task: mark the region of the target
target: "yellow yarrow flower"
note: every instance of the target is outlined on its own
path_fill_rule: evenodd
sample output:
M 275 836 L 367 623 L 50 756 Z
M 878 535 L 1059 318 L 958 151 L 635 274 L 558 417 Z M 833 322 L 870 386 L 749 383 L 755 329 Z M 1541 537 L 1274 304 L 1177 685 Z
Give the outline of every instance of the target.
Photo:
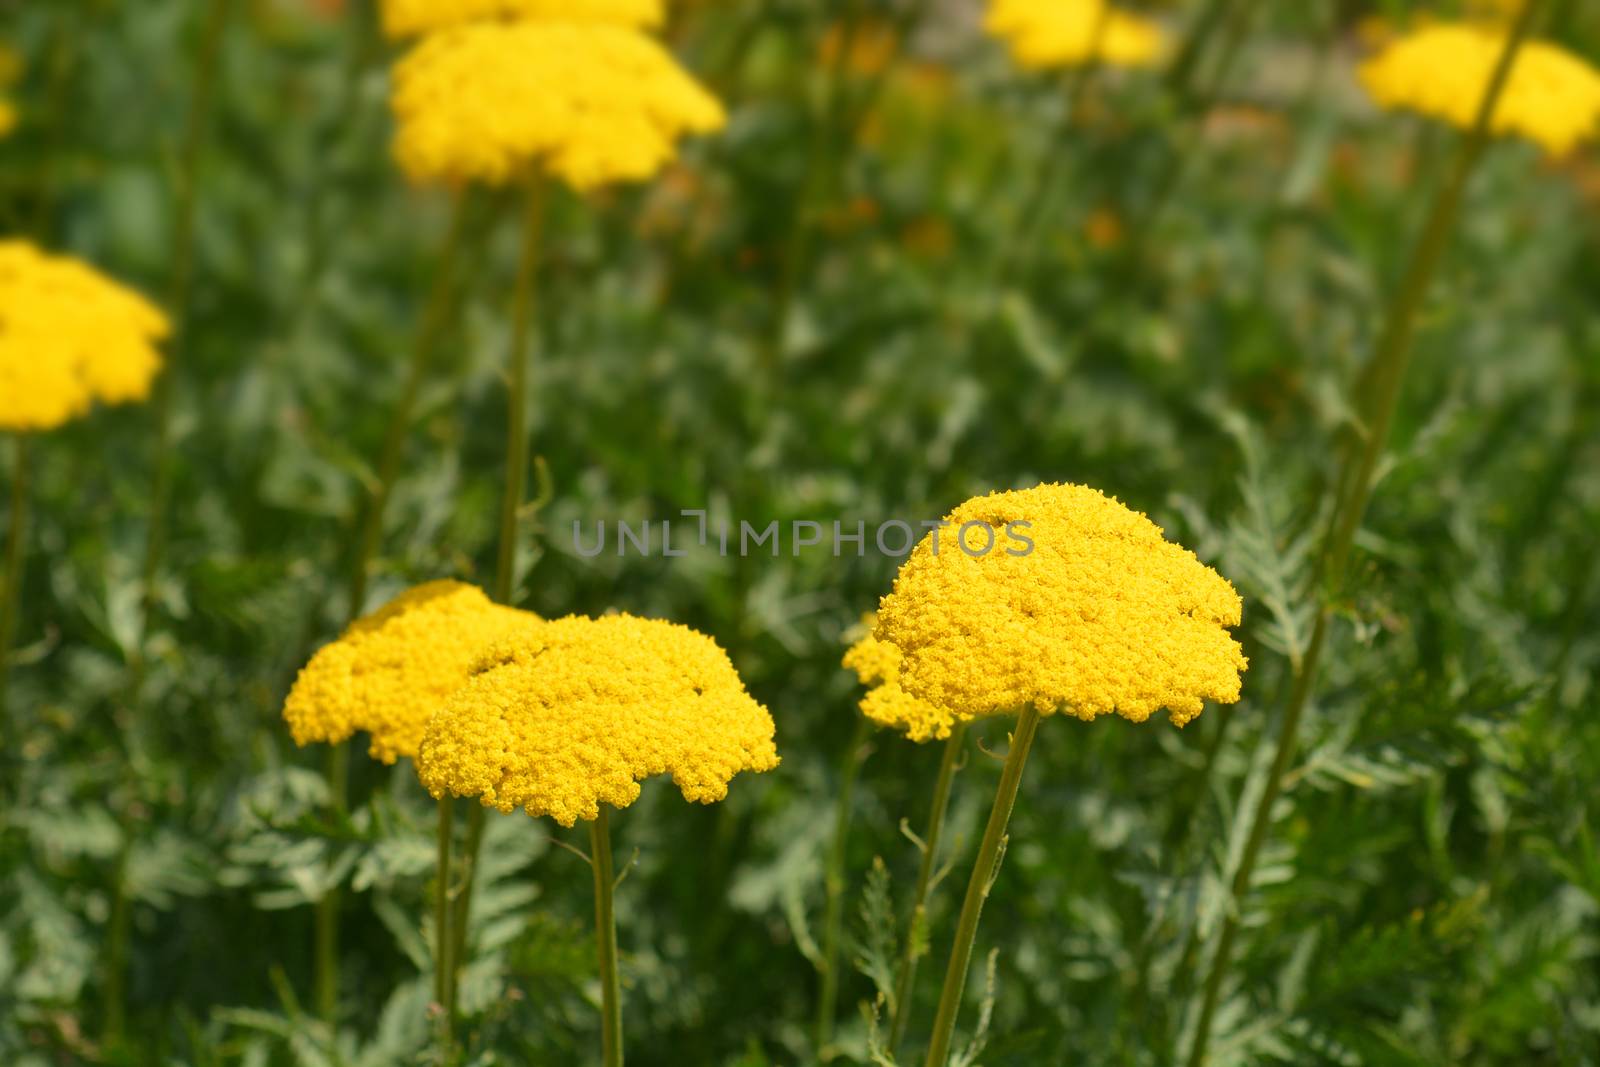
M 1410 110 L 1467 130 L 1474 123 L 1506 41 L 1505 29 L 1456 22 L 1430 25 L 1395 40 L 1360 68 L 1359 79 L 1377 104 L 1385 108 Z M 1581 58 L 1551 43 L 1528 40 L 1521 46 L 1490 124 L 1495 134 L 1517 134 L 1541 145 L 1550 155 L 1565 155 L 1581 142 L 1594 136 L 1600 123 L 1600 72 Z
M 712 803 L 726 798 L 729 781 L 741 771 L 765 772 L 778 766 L 772 717 L 747 691 L 724 651 L 711 638 L 681 625 L 623 615 L 594 619 L 572 616 L 534 627 L 504 641 L 480 659 L 471 678 L 430 721 L 417 761 L 418 776 L 433 795 L 474 796 L 506 813 L 522 807 L 532 816 L 548 815 L 569 828 L 577 819 L 596 820 L 601 803 L 624 808 L 638 798 L 641 779 L 668 772 L 688 802 Z
M 879 638 L 869 631 L 849 648 L 842 661 L 846 668 L 854 671 L 861 682 L 870 688 L 859 704 L 861 712 L 870 720 L 884 726 L 900 730 L 911 740 L 919 742 L 948 738 L 957 718 L 933 705 L 906 692 L 898 682 L 902 655 L 898 647 Z M 869 616 L 865 625 L 876 627 L 876 617 Z
M 1008 713 L 1030 704 L 1042 714 L 1064 713 L 1088 720 L 1111 711 L 1138 722 L 1164 706 L 1179 726 L 1198 716 L 1206 699 L 1227 703 L 1238 700 L 1246 659 L 1227 629 L 1240 623 L 1242 603 L 1232 585 L 1179 545 L 1169 542 L 1149 519 L 1094 489 L 1077 485 L 1047 484 L 1024 490 L 995 493 L 967 501 L 947 516 L 949 526 L 924 538 L 901 568 L 892 592 L 881 601 L 875 638 L 899 649 L 898 686 L 946 716 L 945 728 L 963 718 Z M 987 535 L 974 526 L 963 538 L 961 527 L 983 523 L 996 533 L 993 547 L 986 551 Z
M 0 97 L 0 138 L 7 137 L 15 127 L 17 120 L 17 116 L 15 110 L 9 102 Z
M 653 29 L 660 26 L 664 17 L 662 0 L 383 0 L 382 15 L 385 33 L 392 39 L 421 35 L 452 26 L 478 21 L 499 19 L 580 23 L 604 23 L 637 29 Z
M 145 399 L 162 362 L 156 344 L 170 332 L 165 316 L 142 297 L 74 258 L 46 254 L 25 240 L 0 240 L 0 430 L 34 431 L 51 429 L 85 413 L 94 401 L 115 404 Z
M 467 682 L 469 667 L 485 648 L 511 633 L 540 622 L 534 614 L 495 604 L 478 587 L 444 579 L 408 589 L 384 607 L 354 622 L 339 639 L 319 650 L 299 674 L 282 711 L 298 746 L 315 742 L 342 743 L 358 731 L 370 733 L 369 755 L 391 765 L 400 757 L 415 757 L 429 718 L 452 692 Z
M 983 25 L 988 34 L 1007 40 L 1016 63 L 1027 70 L 1040 70 L 1084 64 L 1092 58 L 1105 65 L 1117 67 L 1149 66 L 1158 61 L 1165 47 L 1164 33 L 1156 23 L 1110 6 L 1101 0 L 991 0 Z
M 690 132 L 712 132 L 725 122 L 723 108 L 661 46 L 638 32 L 613 26 L 519 23 L 461 26 L 428 37 L 395 66 L 392 105 L 399 123 L 395 152 L 401 167 L 414 182 L 482 182 L 500 186 L 538 167 L 582 191 L 611 182 L 647 179 L 675 157 L 677 139 Z

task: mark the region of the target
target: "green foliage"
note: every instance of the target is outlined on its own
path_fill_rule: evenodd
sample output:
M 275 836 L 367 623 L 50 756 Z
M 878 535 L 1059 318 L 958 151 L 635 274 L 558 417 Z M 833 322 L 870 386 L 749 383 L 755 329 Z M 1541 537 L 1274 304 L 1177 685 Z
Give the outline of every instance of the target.
M 520 603 L 547 616 L 620 610 L 681 620 L 716 636 L 777 722 L 781 769 L 736 780 L 726 803 L 690 808 L 662 781 L 614 819 L 618 856 L 638 856 L 617 892 L 629 1061 L 641 1067 L 810 1065 L 824 863 L 859 689 L 839 664 L 845 634 L 889 586 L 897 560 L 821 550 L 737 560 L 696 544 L 681 558 L 578 554 L 573 523 L 662 520 L 704 507 L 713 521 L 932 519 L 969 495 L 1048 479 L 1089 482 L 1148 513 L 1245 594 L 1246 696 L 1187 727 L 1049 718 L 1040 729 L 984 921 L 957 1042 L 962 1067 L 1163 1066 L 1178 1058 L 1274 739 L 1289 662 L 1304 655 L 1337 460 L 1361 431 L 1350 393 L 1451 134 L 1367 107 L 1348 82 L 1362 14 L 1454 9 L 1448 4 L 1311 5 L 1265 5 L 1219 98 L 1189 117 L 1150 73 L 1106 73 L 1067 127 L 1057 78 L 1021 76 L 972 26 L 967 4 L 894 3 L 915 33 L 883 70 L 818 60 L 829 29 L 878 9 L 853 1 L 674 6 L 668 42 L 729 104 L 733 122 L 654 184 L 553 203 L 530 416 L 545 491 L 525 518 Z M 366 0 L 233 0 L 199 173 L 192 314 L 172 353 L 177 457 L 167 552 L 145 628 L 141 573 L 154 461 L 149 407 L 106 410 L 33 442 L 33 503 L 0 778 L 0 1063 L 346 1067 L 431 1063 L 433 808 L 408 767 L 372 763 L 355 740 L 348 816 L 329 815 L 322 750 L 296 750 L 278 714 L 295 670 L 340 627 L 354 509 L 367 491 L 447 218 L 444 194 L 404 188 L 388 159 L 387 59 Z M 1242 918 L 1211 1063 L 1560 1067 L 1600 1063 L 1597 665 L 1600 661 L 1600 343 L 1592 296 L 1600 263 L 1593 153 L 1554 164 L 1509 141 L 1488 153 L 1425 316 L 1394 436 L 1336 611 L 1322 675 Z M 170 0 L 0 3 L 0 37 L 24 57 L 18 131 L 0 144 L 0 221 L 162 297 L 171 283 L 176 174 L 204 5 Z M 505 419 L 501 377 L 516 239 L 511 198 L 477 190 L 469 198 L 460 302 L 407 444 L 370 596 L 375 605 L 417 580 L 492 574 Z M 558 826 L 490 812 L 462 990 L 464 1061 L 475 1066 L 591 1062 L 598 1000 L 590 878 Z M 899 1064 L 919 1064 L 960 894 L 999 768 L 980 758 L 957 779 L 943 846 L 954 867 L 915 930 L 904 913 L 919 858 L 899 830 L 925 812 L 939 753 L 887 735 L 874 738 L 857 781 L 845 870 L 855 969 L 842 977 L 837 1061 L 890 1065 L 883 1032 L 905 937 L 925 951 Z M 341 1011 L 331 1028 L 314 1017 L 312 901 L 341 888 Z M 1600 59 L 1600 12 L 1558 3 L 1548 35 Z M 1022 217 L 1050 167 L 1062 178 L 1038 216 Z M 1181 31 L 1199 6 L 1171 4 L 1159 16 Z M 848 108 L 826 110 L 830 78 L 844 79 Z M 775 304 L 793 272 L 780 345 Z M 1001 748 L 1003 722 L 974 739 Z

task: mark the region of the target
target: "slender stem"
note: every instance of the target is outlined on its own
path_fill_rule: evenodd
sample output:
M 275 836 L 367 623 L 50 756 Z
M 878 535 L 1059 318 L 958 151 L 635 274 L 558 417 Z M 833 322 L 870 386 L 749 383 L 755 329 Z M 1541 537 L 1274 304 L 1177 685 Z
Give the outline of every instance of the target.
M 1504 46 L 1470 132 L 1462 140 L 1446 183 L 1436 198 L 1405 275 L 1390 304 L 1375 349 L 1363 404 L 1367 432 L 1351 477 L 1343 481 L 1348 489 L 1332 520 L 1319 569 L 1325 587 L 1319 597 L 1313 633 L 1282 720 L 1273 762 L 1232 882 L 1232 904 L 1224 919 L 1204 989 L 1188 1065 L 1203 1067 L 1207 1057 L 1211 1028 L 1237 933 L 1240 903 L 1250 888 L 1254 867 L 1271 824 L 1271 813 L 1296 750 L 1300 723 L 1314 684 L 1330 621 L 1329 597 L 1342 593 L 1351 548 L 1373 489 L 1374 474 L 1387 443 L 1410 358 L 1416 320 L 1459 213 L 1465 187 L 1489 140 L 1489 124 L 1522 43 L 1527 37 L 1545 0 L 1527 0 Z
M 912 993 L 918 961 L 926 949 L 927 908 L 926 902 L 941 843 L 943 827 L 954 777 L 965 748 L 966 723 L 956 723 L 946 742 L 930 805 L 928 822 L 922 843 L 922 852 L 913 898 L 905 945 L 896 979 L 887 1050 L 892 1057 L 902 1039 L 911 1010 Z
M 438 1006 L 442 1060 L 447 1063 L 452 1059 L 454 1042 L 454 1005 L 453 956 L 454 940 L 451 933 L 451 854 L 453 827 L 454 799 L 447 795 L 437 801 L 436 843 L 437 847 L 434 910 L 435 957 L 434 1000 Z
M 114 867 L 112 900 L 107 925 L 105 956 L 105 995 L 104 1041 L 113 1048 L 120 1043 L 124 1034 L 126 1018 L 126 964 L 131 928 L 131 909 L 126 887 L 126 871 L 131 841 L 125 836 Z
M 769 376 L 776 375 L 785 361 L 788 330 L 798 292 L 810 257 L 817 198 L 822 194 L 829 166 L 834 162 L 846 106 L 849 60 L 864 11 L 860 2 L 848 2 L 842 14 L 836 52 L 823 76 L 822 91 L 815 111 L 801 187 L 794 203 L 783 245 L 770 331 L 761 351 L 765 369 Z
M 545 205 L 545 180 L 536 173 L 529 183 L 518 271 L 513 292 L 511 345 L 508 362 L 508 421 L 505 481 L 501 509 L 498 559 L 496 573 L 495 600 L 509 605 L 514 597 L 516 574 L 518 519 L 526 485 L 528 447 L 527 434 L 527 400 L 530 354 L 529 334 L 535 311 L 536 284 Z
M 314 920 L 315 956 L 315 997 L 319 1017 L 331 1025 L 337 1017 L 339 983 L 338 934 L 340 903 L 339 887 L 335 885 L 326 889 L 316 904 Z M 325 774 L 329 796 L 329 811 L 335 823 L 343 824 L 348 811 L 349 742 L 331 745 L 326 753 Z
M 591 823 L 591 857 L 594 881 L 598 962 L 602 1001 L 602 1060 L 604 1067 L 620 1067 L 623 1063 L 623 1040 L 618 952 L 613 895 L 616 882 L 613 865 L 607 808 L 601 804 L 598 817 Z
M 986 828 L 973 869 L 959 918 L 926 1060 L 925 1067 L 947 1067 L 955 1025 L 966 984 L 967 974 L 982 908 L 996 877 L 1007 839 L 1006 830 L 1015 802 L 1027 759 L 1039 722 L 1039 713 L 1030 703 L 1021 710 L 1011 737 L 1011 743 Z
M 165 370 L 155 383 L 152 401 L 155 436 L 155 464 L 142 574 L 140 647 L 134 651 L 136 680 L 143 680 L 143 641 L 147 635 L 157 599 L 156 584 L 166 544 L 168 509 L 175 467 L 172 426 L 175 382 L 187 337 L 194 262 L 194 237 L 197 201 L 197 173 L 202 144 L 213 101 L 221 44 L 231 7 L 230 0 L 211 0 L 196 61 L 192 97 L 175 180 L 175 204 L 171 243 L 172 263 L 168 303 L 173 332 Z
M 10 723 L 7 708 L 8 670 L 20 606 L 20 589 L 22 577 L 23 551 L 28 520 L 29 482 L 28 441 L 26 435 L 18 433 L 13 439 L 13 468 L 4 561 L 4 588 L 0 595 L 0 742 L 9 752 L 16 752 L 15 740 L 9 736 Z
M 1223 22 L 1234 0 L 1208 0 L 1207 5 L 1195 20 L 1180 49 L 1167 70 L 1166 82 L 1169 93 L 1179 102 L 1180 110 L 1185 108 L 1193 88 L 1194 75 L 1212 37 Z
M 349 574 L 347 615 L 352 621 L 361 615 L 365 604 L 369 568 L 379 546 L 387 503 L 398 475 L 408 433 L 411 428 L 417 398 L 430 369 L 437 344 L 450 318 L 456 266 L 465 227 L 466 199 L 463 191 L 455 192 L 447 232 L 436 263 L 432 285 L 408 361 L 401 390 L 392 409 L 376 471 L 362 519 Z
M 473 888 L 486 824 L 486 809 L 479 803 L 469 805 L 465 839 L 456 863 L 456 886 L 452 892 L 453 904 L 450 922 L 452 937 L 452 958 L 455 968 L 455 982 L 459 982 L 459 972 L 465 965 L 467 958 L 467 946 Z M 453 982 L 452 991 L 452 1005 L 455 991 Z
M 822 959 L 820 966 L 820 984 L 814 1038 L 816 1054 L 820 1062 L 828 1062 L 833 1056 L 831 1045 L 839 980 L 839 953 L 842 936 L 845 877 L 849 825 L 852 817 L 854 788 L 871 731 L 870 720 L 858 715 L 849 744 L 838 790 L 832 839 L 824 871 L 824 913 Z
M 1205 83 L 1197 88 L 1193 83 L 1193 71 L 1178 90 L 1177 116 L 1181 127 L 1197 125 L 1220 96 L 1253 20 L 1262 5 L 1262 0 L 1224 0 L 1225 35 L 1219 46 L 1218 56 Z M 1169 159 L 1145 204 L 1139 209 L 1126 245 L 1126 256 L 1136 275 L 1142 273 L 1148 240 L 1154 232 L 1155 225 L 1192 166 L 1202 158 L 1192 143 L 1188 149 Z
M 1075 142 L 1071 127 L 1077 121 L 1089 89 L 1102 65 L 1102 43 L 1111 23 L 1112 7 L 1107 3 L 1100 8 L 1091 31 L 1091 44 L 1088 56 L 1074 68 L 1066 83 L 1066 96 L 1059 128 L 1051 139 L 1045 164 L 1037 170 L 1034 185 L 1023 206 L 1013 218 L 1008 236 L 1000 245 L 990 287 L 997 290 L 1004 287 L 1017 267 L 1026 267 L 1031 259 L 1037 237 L 1048 229 L 1048 218 L 1056 190 L 1067 167 L 1070 151 Z

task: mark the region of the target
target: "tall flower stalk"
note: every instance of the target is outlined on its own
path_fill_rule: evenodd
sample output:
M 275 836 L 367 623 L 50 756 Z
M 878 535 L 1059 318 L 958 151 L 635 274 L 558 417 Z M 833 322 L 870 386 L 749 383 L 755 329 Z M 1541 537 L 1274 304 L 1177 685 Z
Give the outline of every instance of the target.
M 832 1060 L 832 1039 L 839 984 L 839 977 L 848 836 L 854 804 L 854 789 L 870 738 L 870 722 L 864 717 L 858 719 L 852 733 L 837 789 L 833 834 L 824 869 L 824 906 L 823 939 L 819 964 L 819 991 L 814 1033 L 814 1044 L 819 1062 Z
M 14 750 L 7 707 L 9 667 L 20 602 L 20 589 L 23 572 L 23 552 L 28 521 L 29 487 L 29 451 L 26 435 L 19 433 L 13 437 L 12 452 L 10 498 L 4 551 L 3 574 L 4 587 L 0 594 L 0 744 Z
M 919 844 L 921 855 L 901 958 L 896 976 L 887 1049 L 892 1058 L 903 1037 L 911 1011 L 916 971 L 927 937 L 927 901 L 936 867 L 953 781 L 965 748 L 966 724 L 957 722 L 946 742 L 930 805 L 928 822 Z
M 439 1036 L 444 1057 L 448 1062 L 454 1047 L 454 1015 L 453 992 L 454 983 L 453 944 L 450 918 L 451 852 L 454 817 L 454 798 L 447 796 L 437 799 L 436 848 L 436 863 L 433 918 L 435 943 L 434 1001 L 439 1007 Z
M 601 804 L 597 816 L 590 824 L 591 848 L 590 860 L 594 882 L 597 952 L 601 991 L 602 1067 L 623 1067 L 623 1041 L 620 982 L 614 900 L 617 877 L 614 871 L 607 807 Z
M 1006 831 L 1040 718 L 1039 711 L 1030 705 L 1022 710 L 1011 733 L 1010 745 L 960 913 L 925 1063 L 929 1067 L 943 1067 L 947 1064 L 982 908 L 994 884 L 1007 837 Z
M 195 62 L 193 88 L 175 179 L 175 200 L 171 244 L 172 262 L 167 309 L 173 329 L 167 372 L 156 381 L 152 403 L 154 426 L 154 470 L 144 556 L 142 565 L 140 646 L 134 651 L 135 694 L 144 674 L 143 642 L 151 624 L 157 598 L 157 582 L 167 540 L 167 521 L 175 464 L 172 424 L 176 376 L 187 341 L 193 277 L 198 165 L 215 93 L 221 46 L 231 10 L 231 0 L 210 0 Z
M 1296 753 L 1300 723 L 1312 692 L 1327 637 L 1333 598 L 1342 592 L 1350 551 L 1373 489 L 1375 472 L 1388 440 L 1412 351 L 1416 320 L 1456 223 L 1467 182 L 1490 141 L 1491 121 L 1520 48 L 1529 35 L 1545 0 L 1527 0 L 1510 31 L 1470 129 L 1461 141 L 1443 185 L 1436 196 L 1399 287 L 1395 290 L 1357 398 L 1365 422 L 1364 439 L 1339 482 L 1340 489 L 1318 567 L 1318 597 L 1312 635 L 1295 675 L 1281 722 L 1274 756 L 1231 885 L 1231 906 L 1226 909 L 1207 976 L 1187 1064 L 1202 1067 L 1206 1063 L 1215 1013 L 1231 962 L 1239 921 L 1239 908 L 1248 893 L 1286 772 Z

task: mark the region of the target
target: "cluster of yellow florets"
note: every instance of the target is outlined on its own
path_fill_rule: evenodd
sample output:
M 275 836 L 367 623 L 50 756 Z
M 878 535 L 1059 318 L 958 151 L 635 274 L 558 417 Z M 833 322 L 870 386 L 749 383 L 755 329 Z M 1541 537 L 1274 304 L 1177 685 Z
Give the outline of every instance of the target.
M 434 32 L 447 27 L 478 21 L 501 19 L 579 23 L 603 23 L 639 29 L 654 29 L 663 21 L 663 0 L 382 0 L 383 28 L 389 37 L 396 39 Z
M 1383 107 L 1411 110 L 1467 130 L 1473 126 L 1506 43 L 1506 30 L 1457 22 L 1430 25 L 1396 40 L 1359 69 L 1360 80 L 1374 100 Z M 1551 43 L 1532 41 L 1522 44 L 1490 123 L 1496 134 L 1517 134 L 1535 142 L 1552 155 L 1563 155 L 1600 130 L 1600 72 L 1577 56 Z
M 725 122 L 721 105 L 682 70 L 665 50 L 643 34 L 614 26 L 523 22 L 463 25 L 431 35 L 395 66 L 392 104 L 400 125 L 395 149 L 402 169 L 415 181 L 507 183 L 538 167 L 578 189 L 649 177 L 674 157 L 678 139 L 686 133 L 713 131 Z
M 531 815 L 548 815 L 564 825 L 598 817 L 600 803 L 625 808 L 640 795 L 639 779 L 669 772 L 688 801 L 709 803 L 725 799 L 730 779 L 742 771 L 768 771 L 778 765 L 772 716 L 747 693 L 725 652 L 710 638 L 681 625 L 623 615 L 596 619 L 574 616 L 539 625 L 506 639 L 482 656 L 469 683 L 450 697 L 430 721 L 417 761 L 418 776 L 433 795 L 475 796 L 506 813 L 522 807 Z
M 495 604 L 477 587 L 454 581 L 434 581 L 410 589 L 379 610 L 354 622 L 338 640 L 320 649 L 300 673 L 282 711 L 297 744 L 343 742 L 359 730 L 371 734 L 370 755 L 386 763 L 416 755 L 428 719 L 449 694 L 467 682 L 469 668 L 485 646 L 539 620 L 531 613 Z
M 48 430 L 86 412 L 94 401 L 113 404 L 145 399 L 162 362 L 156 346 L 170 329 L 163 314 L 143 298 L 75 259 L 45 254 L 27 241 L 0 241 L 0 429 L 18 431 Z
M 919 742 L 948 738 L 955 719 L 935 706 L 906 692 L 899 682 L 901 653 L 897 646 L 879 639 L 869 631 L 848 649 L 842 664 L 855 672 L 861 682 L 869 687 L 859 706 L 862 713 L 872 721 L 904 732 L 909 739 Z M 868 617 L 867 626 L 876 627 L 875 617 Z
M 963 718 L 1008 712 L 1030 704 L 1045 714 L 1059 712 L 1087 719 L 1112 711 L 1139 722 L 1164 706 L 1180 726 L 1199 714 L 1205 700 L 1236 702 L 1246 659 L 1227 629 L 1240 623 L 1242 602 L 1232 586 L 1183 547 L 1167 541 L 1152 521 L 1090 487 L 1054 484 L 974 498 L 952 512 L 936 551 L 932 533 L 915 548 L 880 606 L 875 638 L 898 649 L 897 684 L 953 723 Z M 955 542 L 961 524 L 980 521 L 999 531 L 1014 522 L 1033 544 L 1032 551 L 995 550 L 972 556 Z
M 1158 24 L 1117 9 L 1101 0 L 992 0 L 983 24 L 987 32 L 1008 42 L 1018 66 L 1034 70 L 1079 65 L 1092 59 L 1109 66 L 1145 66 L 1157 62 L 1164 48 L 1164 36 Z

